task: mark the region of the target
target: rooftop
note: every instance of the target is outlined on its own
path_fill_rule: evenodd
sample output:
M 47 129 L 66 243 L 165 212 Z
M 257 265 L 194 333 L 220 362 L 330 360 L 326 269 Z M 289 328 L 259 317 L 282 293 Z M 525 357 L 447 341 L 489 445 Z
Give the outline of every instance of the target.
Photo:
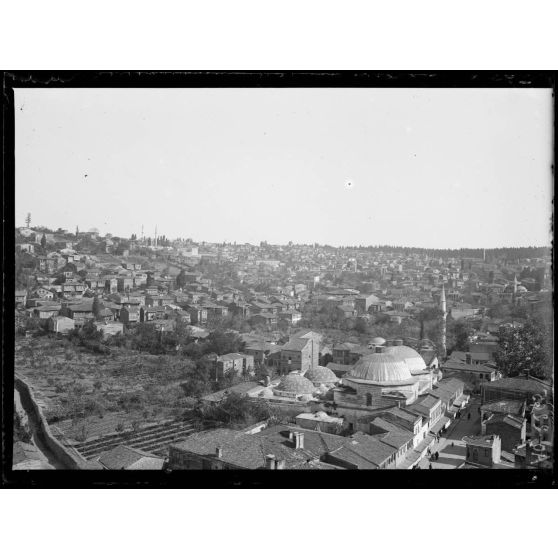
M 487 411 L 495 413 L 506 414 L 519 415 L 523 413 L 524 402 L 515 400 L 502 400 L 498 401 L 495 401 L 483 404 L 481 407 L 482 412 Z
M 129 469 L 161 469 L 163 465 L 163 459 L 151 454 L 138 449 L 129 447 L 124 445 L 120 445 L 102 453 L 97 459 L 105 468 L 114 470 Z

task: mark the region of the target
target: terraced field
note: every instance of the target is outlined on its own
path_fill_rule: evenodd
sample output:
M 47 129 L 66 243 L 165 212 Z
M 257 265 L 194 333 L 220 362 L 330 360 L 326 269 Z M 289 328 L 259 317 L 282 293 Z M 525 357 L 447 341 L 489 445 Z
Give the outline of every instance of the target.
M 170 444 L 177 442 L 186 438 L 195 431 L 194 424 L 190 421 L 185 421 L 177 420 L 146 427 L 134 432 L 126 432 L 108 435 L 91 441 L 74 444 L 72 446 L 85 458 L 89 460 L 94 459 L 104 452 L 122 444 L 161 456 L 166 456 L 168 453 L 168 448 Z
M 66 341 L 45 336 L 37 338 L 17 338 L 15 349 L 15 372 L 28 382 L 54 433 L 65 443 L 72 446 L 77 443 L 93 443 L 98 440 L 118 436 L 135 439 L 135 433 L 179 420 L 193 405 L 192 399 L 186 397 L 180 385 L 188 372 L 187 359 L 176 356 L 155 356 L 123 348 L 112 348 L 110 357 L 95 355 L 73 346 Z

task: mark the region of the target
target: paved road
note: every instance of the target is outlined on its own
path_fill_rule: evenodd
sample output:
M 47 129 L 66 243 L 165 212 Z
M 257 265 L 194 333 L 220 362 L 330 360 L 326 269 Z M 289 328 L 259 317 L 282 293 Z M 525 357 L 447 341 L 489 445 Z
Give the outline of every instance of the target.
M 432 448 L 432 453 L 439 451 L 439 459 L 436 461 L 430 461 L 426 455 L 421 461 L 419 465 L 421 469 L 428 469 L 431 462 L 433 469 L 454 469 L 465 462 L 466 454 L 466 448 L 465 443 L 461 440 L 464 436 L 480 434 L 480 416 L 478 412 L 480 401 L 472 399 L 468 406 L 462 410 L 461 419 L 454 419 L 444 436 L 440 438 L 439 442 L 435 443 Z M 468 413 L 471 413 L 471 420 L 467 419 Z

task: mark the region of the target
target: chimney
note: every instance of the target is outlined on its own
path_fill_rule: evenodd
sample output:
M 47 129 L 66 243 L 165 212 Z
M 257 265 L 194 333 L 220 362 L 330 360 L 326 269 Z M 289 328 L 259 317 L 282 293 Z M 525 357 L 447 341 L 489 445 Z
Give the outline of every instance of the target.
M 295 432 L 295 439 L 294 437 L 295 445 L 295 449 L 304 449 L 304 433 L 300 432 Z
M 472 360 L 471 353 L 466 353 L 465 358 L 467 364 L 471 364 L 472 362 Z
M 275 469 L 277 470 L 281 470 L 285 469 L 285 460 L 275 460 Z
M 276 462 L 274 454 L 270 454 L 265 456 L 265 459 L 266 469 L 274 470 L 276 466 Z
M 216 452 L 215 453 L 216 457 L 221 459 L 223 456 L 223 449 L 221 446 L 217 446 L 216 448 Z
M 382 346 L 375 346 L 375 353 L 383 353 L 384 351 L 384 347 Z

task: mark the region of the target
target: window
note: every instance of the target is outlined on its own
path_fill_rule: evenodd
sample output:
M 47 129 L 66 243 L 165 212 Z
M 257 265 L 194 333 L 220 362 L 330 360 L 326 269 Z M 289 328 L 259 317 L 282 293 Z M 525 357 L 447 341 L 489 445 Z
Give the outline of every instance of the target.
M 367 406 L 371 406 L 372 404 L 372 395 L 369 393 L 367 393 L 366 396 L 366 404 Z

